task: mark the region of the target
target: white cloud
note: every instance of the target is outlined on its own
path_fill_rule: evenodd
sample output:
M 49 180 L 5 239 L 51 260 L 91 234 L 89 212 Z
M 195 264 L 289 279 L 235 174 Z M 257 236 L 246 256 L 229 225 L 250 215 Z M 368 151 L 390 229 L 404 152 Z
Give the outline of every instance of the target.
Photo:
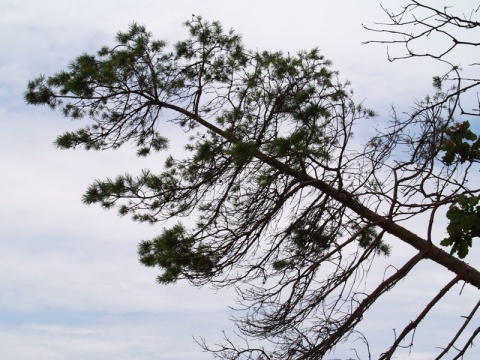
M 191 327 L 199 328 L 204 324 L 203 331 L 211 336 L 213 331 L 219 331 L 219 324 L 215 322 L 213 314 L 203 314 L 203 318 L 192 314 L 181 314 L 172 313 L 173 317 L 144 317 L 139 321 L 128 317 L 112 318 L 100 318 L 88 324 L 74 325 L 65 325 L 26 323 L 16 326 L 0 326 L 0 336 L 2 340 L 0 357 L 11 360 L 21 360 L 31 358 L 41 360 L 64 359 L 89 359 L 93 360 L 134 359 L 144 360 L 157 359 L 209 359 L 208 355 L 202 353 L 190 335 Z

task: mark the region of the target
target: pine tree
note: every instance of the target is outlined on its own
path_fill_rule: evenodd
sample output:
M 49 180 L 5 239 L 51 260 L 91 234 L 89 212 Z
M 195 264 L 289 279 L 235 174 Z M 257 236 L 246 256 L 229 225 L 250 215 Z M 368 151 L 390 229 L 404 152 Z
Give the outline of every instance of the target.
M 350 84 L 339 81 L 338 73 L 317 49 L 291 54 L 246 50 L 239 35 L 232 30 L 225 32 L 218 22 L 209 23 L 196 16 L 185 24 L 191 36 L 169 47 L 166 42 L 154 40 L 145 27 L 133 23 L 128 31 L 118 33 L 114 47 L 103 47 L 94 55 L 84 54 L 73 60 L 67 69 L 49 77 L 42 76 L 30 82 L 25 97 L 28 104 L 47 105 L 72 119 L 88 119 L 84 128 L 58 136 L 55 144 L 62 149 L 104 150 L 132 143 L 139 156 L 152 156 L 168 149 L 169 139 L 162 131 L 166 122 L 178 125 L 190 136 L 184 147 L 190 155 L 177 159 L 169 155 L 160 174 L 146 170 L 136 176 L 129 174 L 94 182 L 86 191 L 83 202 L 118 209 L 119 215 L 131 215 L 135 221 L 157 224 L 173 218 L 177 224 L 164 228 L 159 237 L 139 243 L 138 252 L 142 265 L 159 268 L 158 283 L 173 283 L 184 278 L 195 285 L 236 286 L 247 312 L 238 324 L 244 336 L 271 341 L 273 346 L 239 348 L 228 339 L 220 349 L 210 350 L 225 359 L 318 359 L 351 335 L 369 307 L 407 275 L 422 260 L 428 259 L 451 271 L 455 276 L 439 294 L 444 294 L 460 280 L 480 289 L 480 273 L 456 257 L 465 257 L 479 233 L 479 190 L 468 186 L 471 170 L 479 158 L 479 140 L 466 124 L 454 121 L 452 104 L 456 98 L 437 84 L 435 95 L 417 103 L 415 114 L 403 120 L 394 117 L 390 126 L 376 135 L 362 147 L 352 141 L 354 127 L 365 126 L 376 113 L 353 100 Z M 418 252 L 367 295 L 356 291 L 374 257 L 390 255 L 392 242 L 405 242 Z M 450 253 L 443 251 L 431 230 L 438 210 L 448 207 L 449 235 L 440 245 L 452 247 Z M 423 237 L 408 229 L 408 220 L 429 214 L 431 225 Z M 398 346 L 397 339 L 384 355 L 388 359 Z

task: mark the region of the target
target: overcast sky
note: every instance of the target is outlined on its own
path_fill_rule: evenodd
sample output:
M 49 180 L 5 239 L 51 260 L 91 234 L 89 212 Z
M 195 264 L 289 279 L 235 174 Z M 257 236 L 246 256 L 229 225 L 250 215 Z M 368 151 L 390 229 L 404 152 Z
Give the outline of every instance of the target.
M 242 35 L 247 48 L 290 51 L 319 47 L 325 56 L 331 59 L 343 78 L 351 80 L 357 99 L 379 113 L 379 119 L 386 119 L 392 103 L 405 112 L 415 98 L 420 98 L 430 91 L 431 77 L 442 71 L 438 65 L 425 61 L 388 63 L 384 46 L 360 44 L 375 37 L 360 25 L 385 20 L 378 0 L 348 1 L 219 0 L 163 1 L 90 0 L 86 1 L 34 0 L 0 0 L 0 161 L 1 166 L 0 209 L 0 358 L 12 360 L 34 359 L 39 360 L 70 359 L 108 360 L 133 359 L 208 359 L 191 338 L 202 336 L 213 342 L 221 337 L 221 330 L 232 331 L 227 305 L 233 305 L 234 293 L 192 288 L 186 282 L 165 287 L 155 284 L 156 271 L 140 266 L 135 249 L 139 241 L 157 235 L 162 229 L 133 223 L 128 218 L 118 218 L 114 211 L 106 212 L 95 206 L 87 207 L 79 199 L 92 180 L 127 172 L 135 174 L 141 169 L 162 163 L 157 159 L 138 159 L 128 147 L 114 152 L 59 151 L 51 143 L 60 132 L 77 127 L 57 113 L 24 104 L 23 95 L 28 80 L 42 74 L 49 75 L 65 67 L 71 59 L 83 52 L 94 52 L 103 45 L 111 45 L 117 31 L 124 30 L 134 21 L 145 24 L 155 37 L 174 42 L 185 38 L 186 32 L 181 23 L 195 14 L 210 20 L 219 20 L 227 28 L 233 28 Z M 414 278 L 405 282 L 396 297 L 388 297 L 371 311 L 372 315 L 365 327 L 381 342 L 393 339 L 392 327 L 384 322 L 386 312 L 394 318 L 407 320 L 410 302 L 422 303 L 422 291 L 430 295 L 452 277 L 443 271 L 431 273 L 428 267 L 420 267 Z M 478 299 L 478 293 L 468 290 L 459 304 L 458 290 L 426 326 L 433 331 L 446 321 L 461 320 L 448 317 L 449 311 L 458 316 L 458 309 Z M 394 254 L 388 261 L 394 264 L 411 252 L 394 242 Z M 432 354 L 421 352 L 411 359 L 429 359 Z M 479 265 L 477 253 L 469 262 Z M 428 347 L 428 339 L 418 345 Z

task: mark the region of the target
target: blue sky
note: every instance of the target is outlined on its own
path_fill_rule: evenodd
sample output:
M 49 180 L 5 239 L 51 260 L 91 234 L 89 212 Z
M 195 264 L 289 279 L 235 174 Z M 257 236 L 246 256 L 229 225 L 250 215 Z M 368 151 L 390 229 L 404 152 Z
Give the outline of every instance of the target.
M 138 242 L 159 234 L 160 228 L 137 224 L 95 207 L 83 206 L 80 200 L 85 189 L 94 179 L 114 176 L 127 171 L 134 174 L 144 168 L 158 169 L 159 159 L 138 159 L 129 147 L 113 152 L 59 151 L 51 144 L 59 133 L 77 126 L 45 108 L 27 107 L 22 97 L 28 80 L 42 74 L 50 74 L 65 67 L 71 59 L 83 52 L 95 52 L 101 45 L 112 44 L 117 31 L 126 29 L 132 21 L 145 24 L 155 37 L 165 39 L 172 43 L 183 38 L 187 32 L 180 24 L 196 13 L 207 19 L 221 21 L 225 28 L 233 28 L 242 35 L 247 48 L 290 51 L 319 47 L 324 55 L 333 61 L 342 78 L 351 80 L 357 99 L 380 114 L 376 121 L 386 120 L 391 104 L 406 112 L 414 98 L 421 98 L 430 91 L 431 77 L 441 72 L 440 65 L 428 61 L 388 62 L 384 46 L 360 44 L 375 37 L 360 26 L 385 19 L 377 1 L 293 1 L 211 0 L 195 1 L 101 0 L 67 1 L 2 0 L 0 23 L 0 157 L 2 168 L 0 218 L 0 358 L 12 360 L 95 359 L 103 360 L 136 359 L 208 359 L 194 342 L 191 336 L 203 336 L 212 342 L 221 338 L 221 330 L 232 331 L 227 305 L 233 305 L 234 291 L 215 292 L 208 288 L 196 289 L 184 283 L 166 287 L 155 284 L 155 271 L 144 268 L 138 263 L 136 249 Z M 393 320 L 408 319 L 420 310 L 411 311 L 410 306 L 427 301 L 422 294 L 431 294 L 451 278 L 450 273 L 425 265 L 402 284 L 395 297 L 388 296 L 371 311 L 371 319 L 363 327 L 378 339 L 392 336 L 391 326 L 385 326 L 385 313 Z M 459 304 L 458 290 L 426 326 L 431 330 L 442 331 L 437 325 L 459 321 L 458 310 L 476 300 L 479 294 L 467 289 Z M 379 269 L 388 264 L 398 264 L 412 252 L 398 243 L 393 243 L 394 254 L 391 258 L 379 261 Z M 411 359 L 429 359 L 431 354 L 420 352 Z M 477 250 L 467 261 L 479 265 Z

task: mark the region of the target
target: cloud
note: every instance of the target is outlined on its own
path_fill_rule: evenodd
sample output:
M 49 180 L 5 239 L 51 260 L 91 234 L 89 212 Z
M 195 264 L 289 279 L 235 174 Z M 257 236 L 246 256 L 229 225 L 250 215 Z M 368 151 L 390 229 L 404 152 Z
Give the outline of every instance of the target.
M 131 359 L 145 360 L 156 359 L 206 359 L 210 358 L 207 354 L 203 354 L 190 335 L 192 328 L 202 328 L 208 337 L 214 330 L 219 331 L 219 324 L 214 320 L 218 317 L 218 313 L 210 313 L 200 315 L 170 312 L 168 316 L 105 317 L 99 316 L 79 325 L 63 324 L 26 323 L 16 326 L 10 326 L 0 325 L 0 336 L 2 340 L 1 357 L 10 360 L 19 360 L 34 358 L 39 360 L 72 359 L 106 360 Z

